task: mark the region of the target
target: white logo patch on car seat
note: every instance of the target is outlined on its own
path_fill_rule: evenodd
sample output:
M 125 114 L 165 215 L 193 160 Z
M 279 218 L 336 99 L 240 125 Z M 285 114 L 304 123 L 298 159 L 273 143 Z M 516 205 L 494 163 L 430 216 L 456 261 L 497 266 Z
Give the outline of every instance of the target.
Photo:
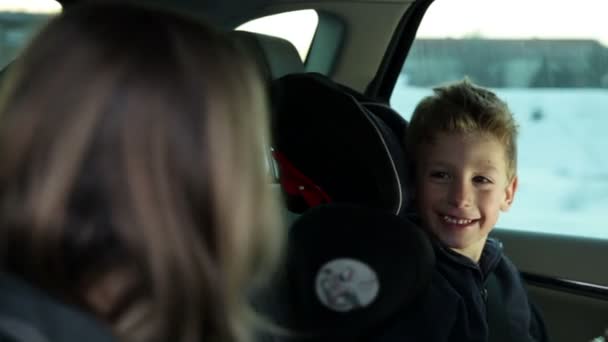
M 334 311 L 341 312 L 347 312 L 368 306 L 374 301 L 378 294 L 380 288 L 378 278 L 375 272 L 367 265 L 355 259 L 342 258 L 332 260 L 321 267 L 316 278 L 316 290 L 317 296 L 323 305 Z

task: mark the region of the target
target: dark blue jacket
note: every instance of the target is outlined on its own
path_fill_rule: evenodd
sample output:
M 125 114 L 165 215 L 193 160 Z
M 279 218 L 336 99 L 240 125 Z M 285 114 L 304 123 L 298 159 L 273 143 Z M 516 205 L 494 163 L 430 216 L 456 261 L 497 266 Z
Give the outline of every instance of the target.
M 38 289 L 19 279 L 5 274 L 0 274 L 0 342 L 111 342 L 115 341 L 108 329 L 91 316 L 74 308 L 72 308 L 57 301 Z
M 411 341 L 438 342 L 452 341 L 465 342 L 494 342 L 489 340 L 488 311 L 488 296 L 499 296 L 504 304 L 503 311 L 508 321 L 505 325 L 513 342 L 543 342 L 547 340 L 544 324 L 538 312 L 530 303 L 519 273 L 513 264 L 503 253 L 502 244 L 495 239 L 488 239 L 481 256 L 479 265 L 435 241 L 436 266 L 428 292 L 422 297 L 413 313 L 405 314 L 386 325 L 376 342 L 407 342 Z M 501 293 L 488 293 L 486 280 L 490 274 L 494 274 L 501 286 Z

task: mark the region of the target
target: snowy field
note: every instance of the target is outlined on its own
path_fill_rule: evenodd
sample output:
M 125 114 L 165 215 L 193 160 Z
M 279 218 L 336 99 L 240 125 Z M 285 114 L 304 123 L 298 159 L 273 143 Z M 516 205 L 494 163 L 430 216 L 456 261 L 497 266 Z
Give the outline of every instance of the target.
M 507 102 L 520 125 L 518 170 L 519 178 L 519 189 L 512 209 L 501 217 L 497 227 L 608 239 L 608 175 L 608 90 L 597 89 L 496 89 L 497 94 Z M 390 104 L 408 120 L 419 99 L 432 93 L 429 89 L 396 85 Z

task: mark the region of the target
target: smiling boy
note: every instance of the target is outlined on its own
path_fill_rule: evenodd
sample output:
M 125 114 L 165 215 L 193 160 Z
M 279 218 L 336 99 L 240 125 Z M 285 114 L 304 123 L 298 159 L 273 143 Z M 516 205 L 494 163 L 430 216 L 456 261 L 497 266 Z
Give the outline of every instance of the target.
M 495 336 L 501 335 L 500 341 L 547 341 L 544 325 L 536 310 L 530 305 L 526 291 L 516 268 L 503 253 L 501 244 L 488 236 L 498 220 L 500 213 L 508 210 L 513 203 L 518 183 L 516 168 L 517 153 L 516 142 L 518 127 L 507 105 L 493 93 L 466 80 L 434 89 L 434 94 L 422 100 L 415 109 L 407 134 L 406 148 L 411 159 L 413 199 L 416 210 L 416 220 L 432 237 L 436 254 L 436 267 L 428 294 L 415 317 L 411 317 L 399 329 L 405 334 L 397 334 L 409 341 L 496 341 Z M 488 286 L 490 278 L 500 285 L 496 288 Z
M 509 162 L 503 144 L 491 133 L 479 131 L 476 128 L 468 132 L 456 133 L 438 133 L 434 140 L 419 145 L 415 181 L 418 212 L 426 228 L 445 246 L 475 262 L 479 261 L 489 233 L 497 222 L 500 212 L 508 210 L 512 203 L 517 187 L 517 177 L 509 166 L 515 162 Z

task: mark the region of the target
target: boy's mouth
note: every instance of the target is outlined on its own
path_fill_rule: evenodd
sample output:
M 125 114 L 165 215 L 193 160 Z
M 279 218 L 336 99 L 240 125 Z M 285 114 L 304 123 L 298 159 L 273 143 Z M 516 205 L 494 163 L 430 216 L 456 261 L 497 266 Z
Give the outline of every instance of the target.
M 443 221 L 449 224 L 453 225 L 466 226 L 471 224 L 477 221 L 477 219 L 470 219 L 460 218 L 448 215 L 440 215 Z

